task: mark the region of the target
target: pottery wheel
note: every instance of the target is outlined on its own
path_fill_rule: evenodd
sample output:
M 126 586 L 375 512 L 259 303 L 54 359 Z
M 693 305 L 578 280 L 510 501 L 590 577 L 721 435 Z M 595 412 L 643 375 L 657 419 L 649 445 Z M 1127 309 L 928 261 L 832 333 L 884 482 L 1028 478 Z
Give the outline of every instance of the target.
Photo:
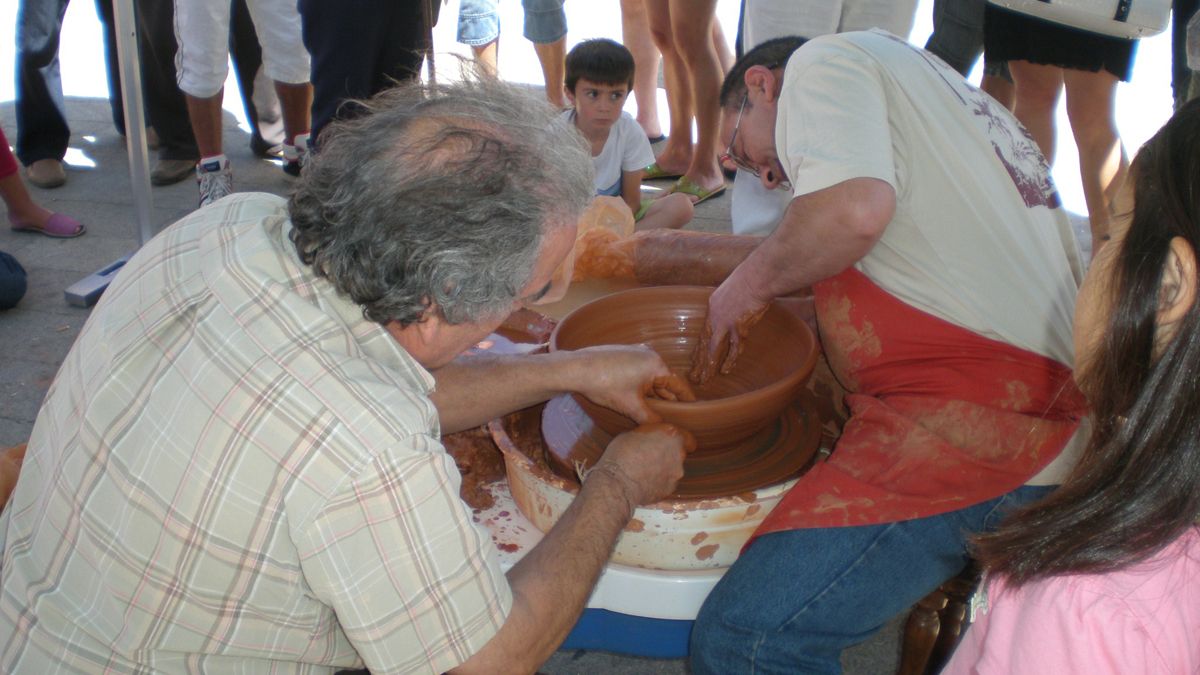
M 753 436 L 732 446 L 698 450 L 687 457 L 684 467 L 685 473 L 671 497 L 686 499 L 718 497 L 747 493 L 766 486 L 780 483 L 800 475 L 807 468 L 820 443 L 821 426 L 812 403 L 803 398 L 787 408 L 781 417 Z M 578 482 L 575 466 L 577 461 L 588 467 L 602 455 L 612 437 L 595 425 L 570 395 L 561 395 L 546 404 L 542 418 L 542 432 L 547 450 L 547 460 L 556 474 Z

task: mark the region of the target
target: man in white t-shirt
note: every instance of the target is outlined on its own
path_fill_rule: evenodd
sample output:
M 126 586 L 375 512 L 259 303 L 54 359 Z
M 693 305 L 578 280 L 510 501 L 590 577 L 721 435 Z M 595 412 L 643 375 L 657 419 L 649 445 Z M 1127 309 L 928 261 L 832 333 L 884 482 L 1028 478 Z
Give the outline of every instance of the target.
M 724 282 L 710 300 L 708 328 L 712 336 L 698 349 L 695 380 L 735 367 L 740 332 L 772 298 L 812 286 L 823 346 L 834 375 L 845 387 L 850 416 L 830 458 L 805 475 L 774 510 L 702 609 L 692 639 L 694 672 L 743 672 L 752 662 L 756 672 L 838 672 L 840 651 L 867 636 L 965 566 L 969 534 L 989 529 L 1006 510 L 1046 494 L 1071 467 L 1084 405 L 1070 378 L 1072 306 L 1082 271 L 1081 257 L 1042 156 L 1012 115 L 935 58 L 882 30 L 803 39 L 782 38 L 759 45 L 736 64 L 722 88 L 723 136 L 728 158 L 758 177 L 764 187 L 793 193 L 779 227 Z
M 744 47 L 748 50 L 770 39 L 798 35 L 809 39 L 828 34 L 880 28 L 902 37 L 912 32 L 917 0 L 745 0 L 742 25 Z M 787 207 L 788 195 L 765 188 L 744 170 L 740 170 L 732 188 L 731 223 L 734 234 L 766 236 L 774 230 Z

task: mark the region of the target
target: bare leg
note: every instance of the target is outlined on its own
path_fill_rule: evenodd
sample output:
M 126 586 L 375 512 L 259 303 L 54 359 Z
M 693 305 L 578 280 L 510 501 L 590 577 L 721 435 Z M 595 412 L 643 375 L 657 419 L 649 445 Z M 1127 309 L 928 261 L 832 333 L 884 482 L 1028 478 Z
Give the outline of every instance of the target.
M 275 90 L 280 102 L 285 131 L 285 143 L 293 144 L 296 135 L 308 133 L 310 129 L 310 116 L 312 97 L 312 87 L 310 83 L 290 84 L 276 81 Z
M 621 0 L 622 20 L 622 36 L 623 42 L 633 56 L 636 68 L 633 91 L 637 106 L 637 121 L 649 138 L 656 138 L 663 134 L 657 110 L 657 87 L 658 73 L 661 57 L 651 38 L 644 0 Z
M 201 158 L 210 157 L 222 154 L 222 112 L 223 88 L 215 96 L 207 98 L 200 98 L 190 95 L 186 95 L 187 106 L 192 128 L 194 133 Z
M 476 62 L 485 73 L 494 76 L 498 76 L 498 39 L 483 45 L 471 47 Z
M 560 109 L 567 107 L 564 91 L 565 51 L 565 36 L 554 42 L 548 43 L 532 43 L 540 63 L 544 79 L 546 97 L 551 104 Z
M 6 205 L 9 216 L 14 220 L 27 225 L 31 225 L 42 228 L 53 213 L 35 203 L 26 188 L 18 171 L 0 179 L 0 196 Z
M 1111 202 L 1124 181 L 1128 171 L 1128 159 L 1117 132 L 1114 115 L 1117 78 L 1107 71 L 1091 72 L 1067 69 L 1064 73 L 1064 81 L 1067 94 L 1067 110 L 1079 154 L 1081 180 L 1089 217 L 1093 241 L 1098 243 L 1108 234 Z
M 1057 67 L 1030 63 L 1026 61 L 1010 61 L 1009 66 L 1014 82 L 1015 96 L 1013 113 L 1030 133 L 1046 158 L 1048 164 L 1053 165 L 1055 149 L 1056 133 L 1054 116 L 1063 82 L 1063 70 Z
M 712 190 L 724 184 L 724 178 L 717 160 L 717 149 L 719 114 L 718 95 L 721 82 L 720 64 L 712 42 L 712 23 L 715 19 L 716 0 L 670 0 L 671 29 L 676 48 L 686 66 L 697 130 L 697 139 L 691 162 L 684 176 L 704 190 Z
M 735 58 L 724 33 L 719 20 L 715 16 L 713 20 L 712 37 L 712 42 L 717 54 L 722 74 L 728 73 L 732 68 Z
M 670 122 L 670 135 L 657 160 L 660 167 L 671 173 L 683 174 L 689 167 L 693 158 L 692 135 L 692 98 L 687 73 L 680 54 L 676 51 L 672 36 L 670 14 L 668 0 L 645 0 L 652 39 L 662 55 Z
M 1015 89 L 1013 83 L 1001 76 L 989 75 L 984 75 L 981 84 L 981 89 L 986 93 L 990 95 L 1003 106 L 1011 111 L 1013 107 L 1015 95 Z
M 637 231 L 652 229 L 678 229 L 690 222 L 694 213 L 694 207 L 690 199 L 682 193 L 670 193 L 656 199 L 636 226 Z

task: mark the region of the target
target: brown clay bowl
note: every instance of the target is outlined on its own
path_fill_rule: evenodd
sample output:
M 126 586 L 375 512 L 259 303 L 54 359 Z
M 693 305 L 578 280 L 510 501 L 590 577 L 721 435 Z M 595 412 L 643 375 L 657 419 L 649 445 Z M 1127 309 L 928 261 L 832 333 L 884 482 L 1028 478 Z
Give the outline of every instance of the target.
M 686 429 L 696 437 L 699 450 L 727 447 L 747 438 L 778 418 L 792 401 L 813 370 L 818 354 L 815 337 L 803 319 L 774 303 L 752 329 L 732 373 L 715 376 L 703 386 L 696 387 L 697 402 L 675 402 L 652 399 L 647 404 L 666 421 Z M 645 344 L 656 351 L 673 371 L 686 378 L 707 314 L 707 304 L 713 288 L 693 286 L 662 286 L 618 292 L 583 305 L 562 319 L 551 335 L 550 350 L 572 350 L 604 344 Z M 634 422 L 620 413 L 594 403 L 584 397 L 575 396 L 581 407 L 601 429 L 612 435 L 634 428 Z

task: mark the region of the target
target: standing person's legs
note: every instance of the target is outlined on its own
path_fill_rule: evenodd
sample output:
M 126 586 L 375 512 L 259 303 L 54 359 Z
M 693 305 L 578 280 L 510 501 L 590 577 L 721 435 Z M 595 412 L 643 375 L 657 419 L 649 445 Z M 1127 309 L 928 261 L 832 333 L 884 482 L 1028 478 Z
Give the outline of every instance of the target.
M 178 83 L 186 98 L 189 117 L 201 158 L 196 168 L 199 193 L 199 206 L 203 207 L 233 192 L 233 179 L 229 161 L 223 156 L 222 126 L 223 83 L 227 73 L 229 27 L 231 6 L 229 0 L 175 0 L 175 35 L 177 40 L 176 65 Z
M 917 0 L 843 0 L 842 16 L 837 32 L 865 30 L 873 28 L 882 28 L 906 40 L 913 29 Z
M 1188 22 L 1200 6 L 1200 0 L 1172 0 L 1171 6 L 1172 12 L 1172 78 L 1171 82 L 1174 99 L 1174 106 L 1176 110 L 1189 100 L 1189 92 L 1192 79 L 1192 71 L 1187 67 L 1186 48 L 1186 28 Z
M 22 0 L 18 8 L 16 31 L 16 85 L 17 155 L 23 165 L 30 168 L 30 181 L 42 188 L 56 187 L 64 183 L 66 179 L 61 160 L 65 156 L 70 134 L 66 119 L 58 57 L 59 37 L 68 0 Z
M 795 35 L 810 39 L 837 31 L 841 17 L 843 0 L 827 0 L 800 2 L 793 0 L 745 0 L 744 46 L 747 51 L 770 39 Z
M 672 37 L 670 8 L 668 0 L 644 0 L 651 37 L 662 57 L 670 127 L 670 134 L 656 162 L 662 173 L 659 177 L 684 175 L 691 163 L 693 154 L 692 135 L 692 98 L 686 70 Z
M 302 18 L 304 43 L 311 56 L 311 76 L 313 88 L 312 121 L 312 137 L 318 140 L 322 129 L 334 119 L 352 112 L 342 109 L 343 101 L 367 98 L 397 81 L 416 78 L 422 58 L 418 50 L 424 37 L 422 22 L 411 19 L 420 11 L 420 0 L 348 0 L 335 4 L 322 0 L 300 0 L 298 6 Z
M 761 536 L 742 554 L 705 601 L 692 632 L 690 653 L 692 670 L 698 675 L 710 673 L 841 673 L 841 651 L 878 631 L 884 624 L 959 571 L 968 562 L 966 543 L 970 534 L 991 530 L 1008 511 L 1050 493 L 1051 487 L 1024 487 L 982 504 L 938 516 L 882 525 L 785 531 Z
M 173 33 L 174 17 L 173 4 L 156 0 L 135 0 L 135 11 L 139 27 L 138 36 L 143 93 L 149 125 L 153 126 L 159 138 L 158 162 L 151 173 L 151 182 L 156 185 L 166 185 L 182 180 L 191 174 L 199 157 L 199 152 L 189 119 L 185 97 L 178 87 L 174 62 L 177 48 Z
M 1020 60 L 1008 62 L 1014 84 L 1014 97 L 1013 114 L 1025 127 L 1038 145 L 1050 166 L 1054 164 L 1056 137 L 1055 113 L 1063 82 L 1063 69 L 1053 66 L 1031 63 L 1027 61 Z
M 283 135 L 280 105 L 273 86 L 265 83 L 266 77 L 259 77 L 262 72 L 262 50 L 246 0 L 233 0 L 231 7 L 229 49 L 244 110 L 251 132 L 250 148 L 255 155 L 261 157 L 279 157 Z
M 106 74 L 109 96 L 110 111 L 115 129 L 122 135 L 126 134 L 121 86 L 120 71 L 113 4 L 113 0 L 96 0 L 96 7 L 97 17 L 101 24 L 105 54 Z
M 285 131 L 285 144 L 293 144 L 297 136 L 308 135 L 310 128 L 310 112 L 312 97 L 312 90 L 309 80 L 311 65 L 309 55 L 303 46 L 301 21 L 295 0 L 248 0 L 247 4 L 262 48 L 265 74 L 275 82 L 275 89 L 280 101 Z
M 1008 110 L 1012 110 L 1015 98 L 1015 88 L 1006 62 L 1001 61 L 997 64 L 989 61 L 985 57 L 984 70 L 981 82 L 980 89 L 991 96 Z
M 422 6 L 427 0 L 373 0 L 372 4 L 380 7 L 376 13 L 378 25 L 374 36 L 367 41 L 376 45 L 376 63 L 372 70 L 374 78 L 366 92 L 362 95 L 352 94 L 358 98 L 373 95 L 400 82 L 412 81 L 419 77 L 425 58 L 423 51 L 427 34 L 437 22 L 438 2 L 432 2 L 432 14 L 427 21 L 434 25 L 426 26 Z M 414 20 L 415 15 L 423 18 Z
M 635 64 L 635 74 L 633 92 L 637 105 L 637 114 L 636 119 L 649 139 L 656 142 L 662 135 L 662 129 L 657 110 L 657 87 L 659 66 L 661 57 L 651 38 L 645 4 L 645 0 L 621 0 L 622 24 L 622 41 L 632 54 Z
M 1105 70 L 1094 72 L 1066 69 L 1063 74 L 1068 116 L 1079 153 L 1080 171 L 1095 250 L 1108 234 L 1111 202 L 1124 181 L 1128 170 L 1128 158 L 1118 135 L 1114 118 L 1117 77 Z
M 689 183 L 703 194 L 724 187 L 724 179 L 717 157 L 719 114 L 718 97 L 722 75 L 717 54 L 712 42 L 712 23 L 715 19 L 716 0 L 669 0 L 672 37 L 686 70 L 697 128 L 697 138 L 690 164 L 679 185 Z
M 942 59 L 964 77 L 968 76 L 983 50 L 984 40 L 983 29 L 986 0 L 935 0 L 933 14 L 933 31 L 924 48 Z M 986 60 L 980 88 L 1011 111 L 1013 102 L 1013 86 L 1004 63 L 996 64 Z
M 16 159 L 10 150 L 5 136 L 0 129 L 0 198 L 4 203 L 11 228 L 18 231 L 35 232 L 58 238 L 68 238 L 83 234 L 86 228 L 76 220 L 41 207 L 33 200 L 21 179 Z
M 559 108 L 567 107 L 564 89 L 566 17 L 563 7 L 563 0 L 522 0 L 524 15 L 524 36 L 533 43 L 543 74 L 546 96 L 549 102 Z
M 731 70 L 735 59 L 734 54 L 726 37 L 721 24 L 718 18 L 714 16 L 712 27 L 712 39 L 713 47 L 717 55 L 720 71 L 722 77 Z
M 230 3 L 226 0 L 175 0 L 175 33 L 177 41 L 176 66 L 179 87 L 185 94 L 192 127 L 202 159 L 215 157 L 222 154 L 222 115 L 223 85 L 227 72 L 228 42 L 230 15 Z
M 471 47 L 476 63 L 487 72 L 494 75 L 498 73 L 498 43 L 500 32 L 499 17 L 495 0 L 462 0 L 459 12 L 456 41 Z
M 926 43 L 925 49 L 940 58 L 965 77 L 969 75 L 975 63 L 983 51 L 983 17 L 986 0 L 934 0 L 933 11 L 933 31 Z

